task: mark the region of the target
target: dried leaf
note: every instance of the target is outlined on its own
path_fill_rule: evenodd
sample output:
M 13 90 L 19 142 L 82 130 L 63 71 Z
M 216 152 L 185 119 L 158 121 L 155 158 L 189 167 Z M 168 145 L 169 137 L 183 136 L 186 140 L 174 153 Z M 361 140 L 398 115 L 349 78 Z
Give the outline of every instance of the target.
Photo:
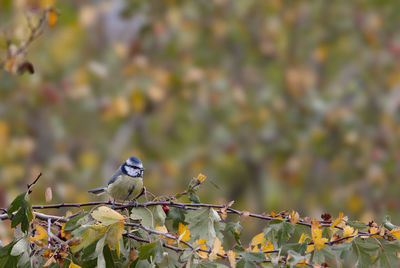
M 26 71 L 31 74 L 34 74 L 34 67 L 32 63 L 28 61 L 24 61 L 23 63 L 19 64 L 17 70 L 17 74 L 20 75 L 24 74 Z
M 216 254 L 225 254 L 225 250 L 224 252 L 221 241 L 216 237 L 215 236 L 214 241 L 213 248 L 210 254 L 209 255 L 209 260 L 214 261 L 217 257 L 218 255 Z
M 230 249 L 227 253 L 228 258 L 230 266 L 232 267 L 230 268 L 236 268 L 236 262 L 235 253 L 231 250 Z
M 51 187 L 47 187 L 45 191 L 45 197 L 46 203 L 48 203 L 52 201 L 52 191 Z
M 295 211 L 291 211 L 290 216 L 289 214 L 289 219 L 292 224 L 297 224 L 295 223 L 299 222 L 299 213 Z

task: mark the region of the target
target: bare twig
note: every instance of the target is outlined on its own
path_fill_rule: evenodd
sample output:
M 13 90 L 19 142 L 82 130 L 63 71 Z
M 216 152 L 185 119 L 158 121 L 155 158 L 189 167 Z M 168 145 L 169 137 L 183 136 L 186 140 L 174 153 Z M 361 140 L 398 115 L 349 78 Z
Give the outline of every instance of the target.
M 29 195 L 32 191 L 31 189 L 37 182 L 42 175 L 42 173 L 39 173 L 39 174 L 33 182 L 29 184 L 27 184 L 28 192 Z
M 8 38 L 7 41 L 7 48 L 8 46 L 7 54 L 7 58 L 2 61 L 0 61 L 0 69 L 4 68 L 6 62 L 12 58 L 15 58 L 19 56 L 19 55 L 23 55 L 27 53 L 27 49 L 31 43 L 35 40 L 43 33 L 43 29 L 46 21 L 47 15 L 51 8 L 46 8 L 43 12 L 41 16 L 37 25 L 35 27 L 32 23 L 30 17 L 27 18 L 28 26 L 30 32 L 28 37 L 27 40 L 23 41 L 21 45 L 15 50 L 11 52 L 10 46 L 11 48 L 11 42 Z

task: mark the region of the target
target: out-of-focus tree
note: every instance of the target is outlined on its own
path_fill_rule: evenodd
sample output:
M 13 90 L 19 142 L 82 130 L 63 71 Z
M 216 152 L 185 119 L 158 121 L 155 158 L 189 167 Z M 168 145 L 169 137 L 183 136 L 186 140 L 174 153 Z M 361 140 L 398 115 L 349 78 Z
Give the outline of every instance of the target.
M 86 189 L 104 183 L 120 163 L 131 155 L 138 155 L 146 165 L 145 182 L 148 189 L 158 194 L 174 192 L 188 176 L 203 172 L 214 182 L 224 188 L 200 193 L 206 201 L 223 196 L 240 201 L 243 207 L 255 206 L 256 211 L 292 209 L 311 215 L 319 215 L 321 211 L 342 212 L 367 219 L 398 210 L 399 139 L 400 67 L 397 60 L 400 54 L 400 39 L 398 33 L 400 3 L 393 1 L 340 1 L 336 2 L 282 1 L 121 1 L 2 1 L 0 5 L 1 33 L 0 37 L 1 59 L 6 58 L 9 39 L 18 45 L 29 37 L 28 17 L 38 17 L 45 8 L 54 7 L 59 14 L 57 23 L 31 44 L 24 58 L 35 66 L 35 75 L 12 76 L 8 71 L 0 74 L 0 168 L 1 188 L 7 190 L 7 201 L 17 194 L 17 186 L 36 175 L 39 170 L 44 172 L 43 181 L 54 188 L 54 198 L 59 201 L 87 201 Z M 37 190 L 32 198 L 42 199 Z

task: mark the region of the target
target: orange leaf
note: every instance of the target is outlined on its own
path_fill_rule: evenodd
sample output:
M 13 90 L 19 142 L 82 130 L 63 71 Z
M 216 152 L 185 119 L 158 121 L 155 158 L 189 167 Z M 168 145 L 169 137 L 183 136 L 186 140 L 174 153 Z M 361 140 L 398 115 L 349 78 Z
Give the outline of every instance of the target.
M 53 9 L 50 9 L 48 12 L 47 17 L 48 21 L 48 25 L 51 27 L 52 27 L 56 24 L 58 20 L 58 16 L 57 12 Z

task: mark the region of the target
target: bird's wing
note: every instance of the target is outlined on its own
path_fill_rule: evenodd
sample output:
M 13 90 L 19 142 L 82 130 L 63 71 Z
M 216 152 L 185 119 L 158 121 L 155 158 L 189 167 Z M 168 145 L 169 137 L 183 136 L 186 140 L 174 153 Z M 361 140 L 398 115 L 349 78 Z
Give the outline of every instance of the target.
M 117 180 L 120 175 L 122 175 L 122 172 L 120 168 L 118 168 L 118 169 L 113 175 L 110 179 L 108 183 L 108 185 L 112 184 L 113 183 Z

